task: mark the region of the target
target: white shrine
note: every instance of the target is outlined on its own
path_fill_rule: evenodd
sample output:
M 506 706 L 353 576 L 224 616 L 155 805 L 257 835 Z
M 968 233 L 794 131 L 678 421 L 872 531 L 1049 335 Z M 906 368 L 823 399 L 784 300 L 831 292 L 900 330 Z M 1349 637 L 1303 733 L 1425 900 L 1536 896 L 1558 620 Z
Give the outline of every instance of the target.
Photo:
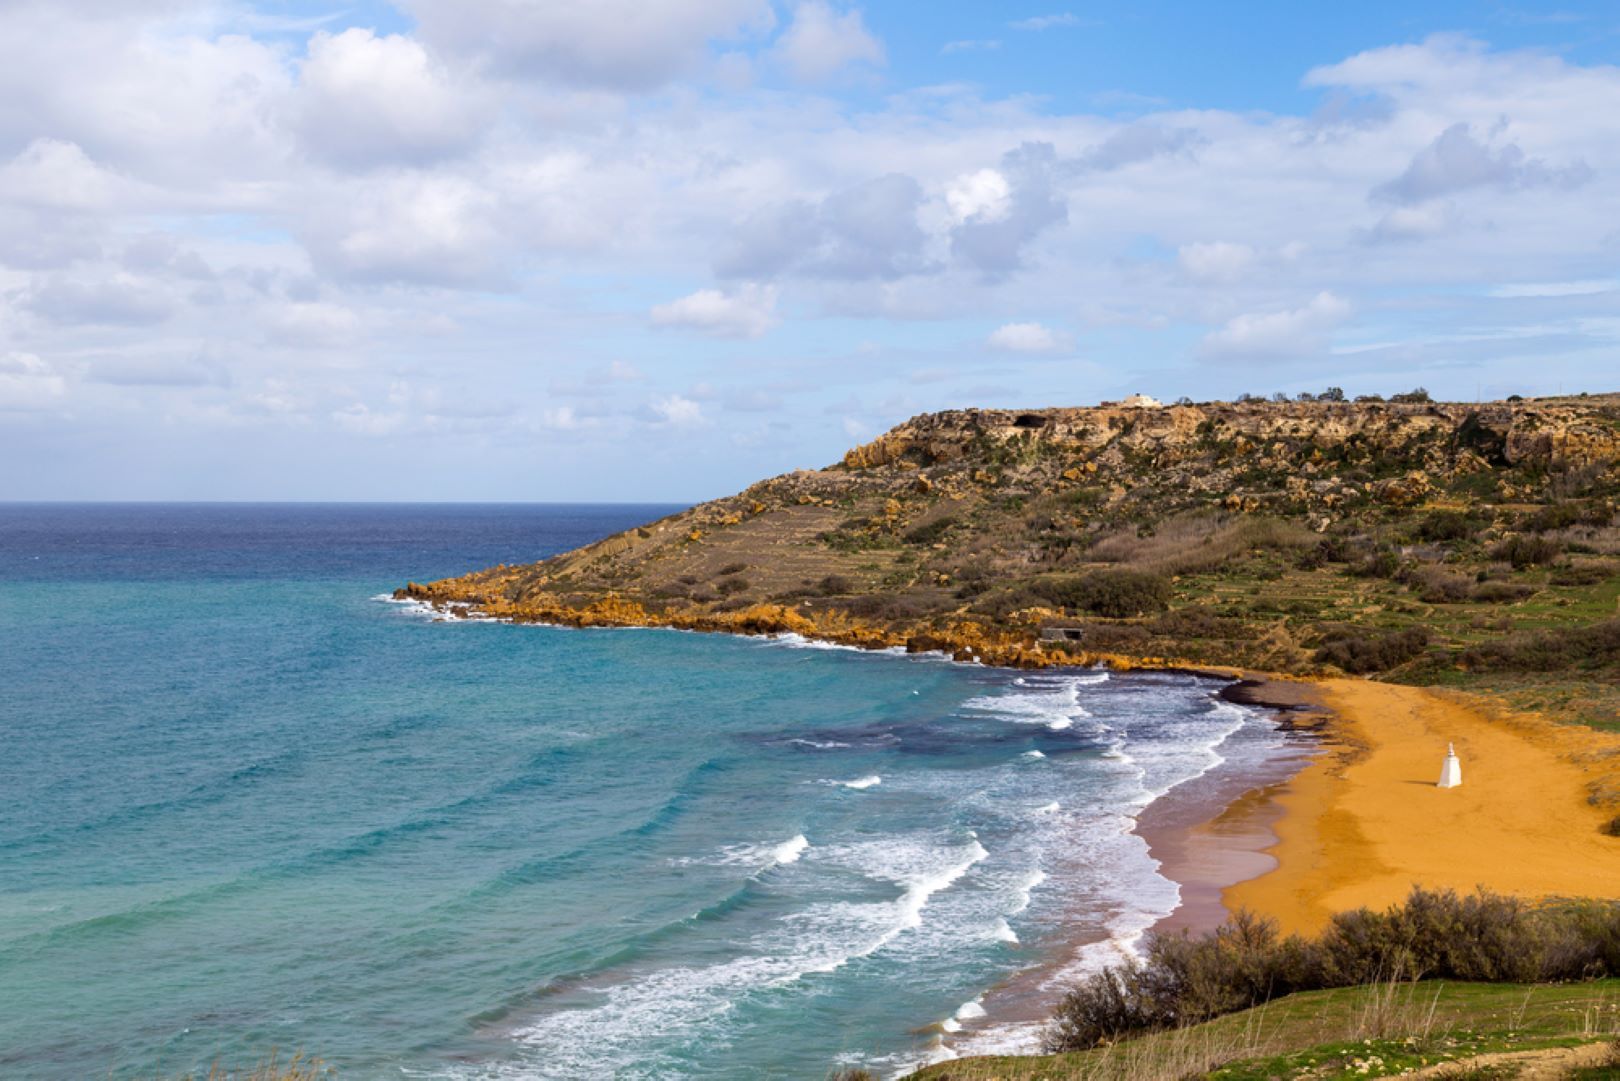
M 1451 788 L 1461 786 L 1461 774 L 1460 761 L 1455 752 L 1454 745 L 1448 743 L 1448 752 L 1443 764 L 1440 778 L 1437 787 L 1444 788 Z

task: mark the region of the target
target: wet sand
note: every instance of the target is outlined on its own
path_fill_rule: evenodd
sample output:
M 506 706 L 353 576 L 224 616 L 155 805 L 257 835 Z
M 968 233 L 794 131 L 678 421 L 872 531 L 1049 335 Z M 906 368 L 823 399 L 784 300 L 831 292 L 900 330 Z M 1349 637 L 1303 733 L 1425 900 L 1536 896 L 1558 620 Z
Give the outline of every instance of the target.
M 1620 770 L 1620 738 L 1538 718 L 1494 713 L 1458 697 L 1417 688 L 1342 678 L 1314 684 L 1334 718 L 1328 728 L 1339 745 L 1277 788 L 1272 803 L 1282 814 L 1271 826 L 1279 840 L 1267 849 L 1277 868 L 1224 890 L 1226 907 L 1245 907 L 1276 918 L 1288 932 L 1320 929 L 1332 913 L 1364 906 L 1383 907 L 1402 899 L 1414 884 L 1465 891 L 1480 887 L 1529 898 L 1556 896 L 1620 897 L 1620 839 L 1602 832 L 1620 808 L 1600 806 L 1587 797 Z M 1464 783 L 1454 790 L 1435 787 L 1448 742 L 1456 744 Z

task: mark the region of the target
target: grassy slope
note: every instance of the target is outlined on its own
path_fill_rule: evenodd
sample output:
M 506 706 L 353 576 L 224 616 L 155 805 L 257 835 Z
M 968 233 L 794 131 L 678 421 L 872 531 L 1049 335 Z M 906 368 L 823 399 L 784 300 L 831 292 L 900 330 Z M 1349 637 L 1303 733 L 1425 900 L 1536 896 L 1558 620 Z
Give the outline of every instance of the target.
M 993 1057 L 957 1060 L 926 1069 L 913 1076 L 926 1081 L 1001 1081 L 1079 1079 L 1091 1081 L 1156 1081 L 1206 1075 L 1224 1081 L 1263 1081 L 1278 1077 L 1386 1076 L 1500 1052 L 1526 1052 L 1612 1040 L 1620 1030 L 1620 980 L 1565 985 L 1426 983 L 1375 986 L 1298 994 L 1184 1030 L 1158 1034 L 1095 1051 L 1038 1057 Z
M 1069 659 L 1036 643 L 1043 624 L 1083 621 L 1086 649 L 1071 659 L 1137 658 L 1313 675 L 1342 666 L 1383 679 L 1490 692 L 1515 704 L 1602 726 L 1620 726 L 1620 643 L 1526 651 L 1521 635 L 1592 626 L 1615 617 L 1620 599 L 1620 395 L 1483 405 L 1300 403 L 946 413 L 915 418 L 825 470 L 793 473 L 536 565 L 498 568 L 410 590 L 430 600 L 471 604 L 505 616 L 578 623 L 648 623 L 749 632 L 791 630 L 864 645 L 903 643 L 1011 665 Z M 1168 612 L 1151 602 L 1134 618 L 1099 618 L 1064 588 L 1078 578 L 1124 569 L 1168 580 Z M 1417 627 L 1431 636 L 1426 646 L 1387 648 L 1390 636 Z

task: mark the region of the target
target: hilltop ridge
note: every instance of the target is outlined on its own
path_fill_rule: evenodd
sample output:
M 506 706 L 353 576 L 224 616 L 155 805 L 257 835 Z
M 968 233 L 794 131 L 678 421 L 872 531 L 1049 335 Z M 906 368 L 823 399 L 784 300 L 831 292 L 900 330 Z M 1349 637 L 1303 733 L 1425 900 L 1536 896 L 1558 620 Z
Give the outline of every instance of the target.
M 499 567 L 399 591 L 450 611 L 580 625 L 646 624 L 753 633 L 790 631 L 857 645 L 945 650 L 960 658 L 1019 665 L 1080 662 L 1224 664 L 1293 673 L 1348 672 L 1421 682 L 1482 682 L 1521 692 L 1578 669 L 1598 683 L 1578 707 L 1599 720 L 1610 718 L 1620 635 L 1612 632 L 1619 582 L 1620 394 L 1479 403 L 1317 400 L 945 411 L 913 417 L 820 470 L 798 470 L 536 564 Z

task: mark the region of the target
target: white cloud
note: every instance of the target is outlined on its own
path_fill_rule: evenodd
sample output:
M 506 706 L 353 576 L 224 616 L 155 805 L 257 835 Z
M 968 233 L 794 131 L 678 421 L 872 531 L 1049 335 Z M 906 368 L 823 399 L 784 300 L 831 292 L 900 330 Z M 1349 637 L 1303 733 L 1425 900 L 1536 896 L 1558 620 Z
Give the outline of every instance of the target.
M 764 33 L 775 23 L 769 0 L 591 0 L 590 4 L 550 0 L 403 0 L 403 6 L 417 18 L 425 42 L 448 54 L 463 56 L 498 73 L 615 90 L 644 91 L 656 88 L 699 65 L 711 42 Z
M 1610 279 L 1594 279 L 1577 281 L 1507 284 L 1490 289 L 1487 295 L 1498 298 L 1550 298 L 1592 295 L 1620 291 L 1620 280 Z
M 472 96 L 452 85 L 445 69 L 433 61 L 420 43 L 403 35 L 376 35 L 368 29 L 350 28 L 335 35 L 320 31 L 310 39 L 308 56 L 301 68 L 296 110 L 300 134 L 307 145 L 322 159 L 343 166 L 367 166 L 428 161 L 467 149 L 481 128 Z
M 34 354 L 20 352 L 0 353 L 0 412 L 30 412 L 58 406 L 65 397 L 66 380 L 53 366 Z
M 0 200 L 29 206 L 78 211 L 105 210 L 126 186 L 124 181 L 98 166 L 74 143 L 48 138 L 37 138 L 0 169 Z
M 700 290 L 671 302 L 655 306 L 651 311 L 652 322 L 658 326 L 689 328 L 719 337 L 758 338 L 776 325 L 775 309 L 777 294 L 776 287 L 750 284 L 730 293 L 712 289 Z
M 792 22 L 776 42 L 775 53 L 795 78 L 806 82 L 824 80 L 853 65 L 866 64 L 878 66 L 885 62 L 885 51 L 881 42 L 868 31 L 858 9 L 839 13 L 823 0 L 802 0 L 795 6 Z
M 1194 281 L 1222 284 L 1237 281 L 1256 261 L 1256 252 L 1249 245 L 1227 242 L 1199 242 L 1181 246 L 1178 251 L 1178 262 L 1184 272 Z
M 1350 314 L 1350 305 L 1332 293 L 1323 291 L 1302 307 L 1277 312 L 1238 315 L 1204 338 L 1200 351 L 1207 357 L 1220 359 L 1255 360 L 1305 359 L 1325 349 L 1327 333 Z
M 1002 45 L 1001 41 L 994 39 L 963 39 L 950 41 L 941 46 L 940 51 L 941 55 L 949 55 L 967 52 L 979 52 L 999 50 Z
M 1511 142 L 1495 149 L 1475 137 L 1467 123 L 1456 123 L 1449 126 L 1414 156 L 1407 169 L 1398 177 L 1374 190 L 1377 198 L 1399 203 L 1418 203 L 1473 188 L 1489 186 L 1508 188 L 1552 184 L 1572 186 L 1590 178 L 1591 172 L 1583 163 L 1555 170 L 1538 159 L 1529 158 L 1521 148 Z
M 705 426 L 709 423 L 703 412 L 702 407 L 698 402 L 677 394 L 672 394 L 666 397 L 649 402 L 648 409 L 653 422 L 673 428 L 695 428 Z
M 1013 21 L 1008 24 L 1012 29 L 1037 32 L 1057 28 L 1067 28 L 1082 25 L 1082 20 L 1075 14 L 1068 12 L 1029 17 Z
M 972 220 L 991 222 L 999 221 L 1007 217 L 1010 207 L 1011 186 L 1003 174 L 992 168 L 985 168 L 956 178 L 946 192 L 946 201 L 956 222 L 960 223 Z
M 1036 322 L 1005 323 L 987 337 L 987 344 L 993 348 L 1012 352 L 1031 353 L 1050 353 L 1066 350 L 1072 346 L 1072 340 L 1067 336 Z

